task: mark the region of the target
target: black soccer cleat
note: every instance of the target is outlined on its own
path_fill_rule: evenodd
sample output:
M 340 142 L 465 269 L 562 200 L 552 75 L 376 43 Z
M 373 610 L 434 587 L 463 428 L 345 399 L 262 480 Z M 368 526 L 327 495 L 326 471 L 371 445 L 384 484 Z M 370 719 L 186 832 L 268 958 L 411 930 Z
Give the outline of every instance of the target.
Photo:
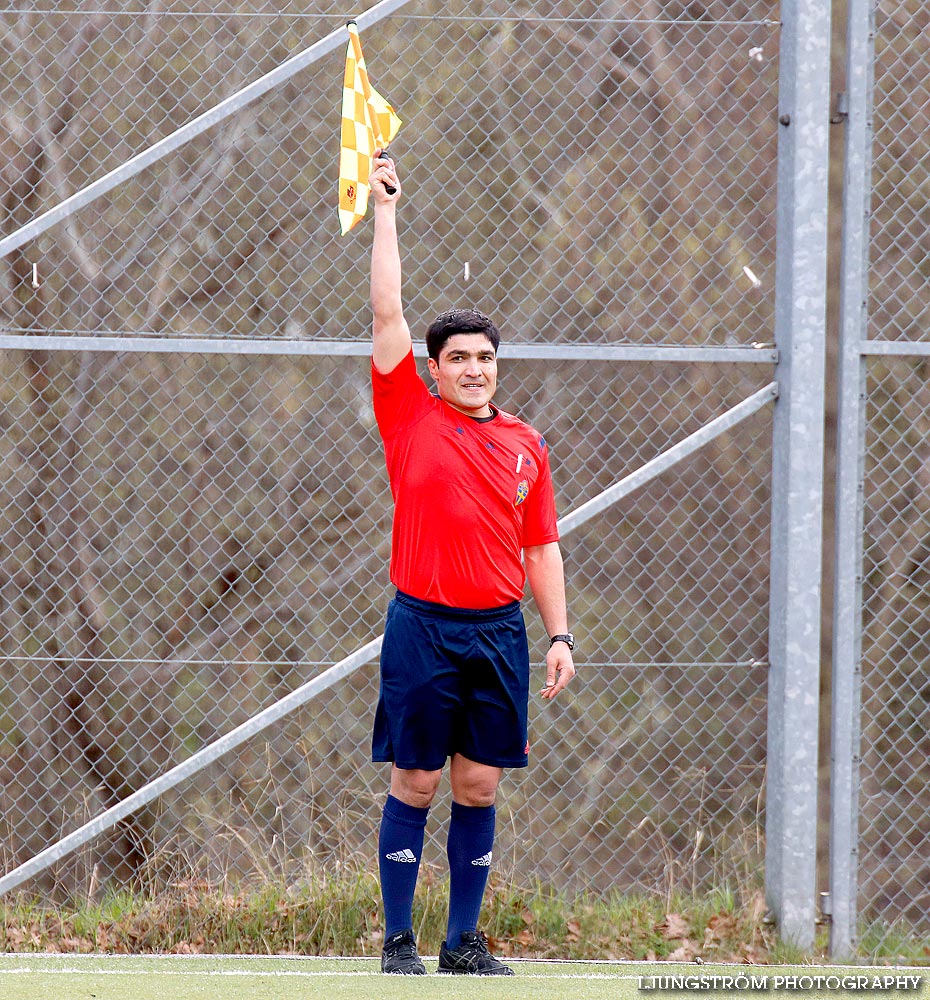
M 414 936 L 412 930 L 408 929 L 391 935 L 384 943 L 381 960 L 381 972 L 388 974 L 411 975 L 426 975 L 426 969 L 418 955 Z
M 480 932 L 461 932 L 459 946 L 454 949 L 448 947 L 444 941 L 441 945 L 437 972 L 441 974 L 479 975 L 490 976 L 494 975 L 507 976 L 515 975 L 514 971 L 489 953 L 485 935 Z

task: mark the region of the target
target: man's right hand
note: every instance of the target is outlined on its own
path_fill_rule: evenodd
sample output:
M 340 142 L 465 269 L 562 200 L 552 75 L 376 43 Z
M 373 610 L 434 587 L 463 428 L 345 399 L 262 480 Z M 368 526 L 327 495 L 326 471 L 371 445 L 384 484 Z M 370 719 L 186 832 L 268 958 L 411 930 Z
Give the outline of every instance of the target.
M 376 205 L 386 203 L 395 203 L 399 200 L 401 193 L 400 183 L 394 161 L 387 155 L 381 156 L 382 150 L 376 149 L 372 169 L 369 178 L 369 184 L 371 195 Z M 394 193 L 388 194 L 387 188 L 392 188 Z

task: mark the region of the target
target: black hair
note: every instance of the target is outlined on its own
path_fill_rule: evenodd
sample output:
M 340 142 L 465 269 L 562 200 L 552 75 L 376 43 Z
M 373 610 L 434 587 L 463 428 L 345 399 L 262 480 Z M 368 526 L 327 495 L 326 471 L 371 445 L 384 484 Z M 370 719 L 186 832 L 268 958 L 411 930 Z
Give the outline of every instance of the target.
M 439 315 L 429 327 L 426 336 L 426 344 L 429 357 L 437 362 L 443 346 L 449 338 L 457 334 L 481 333 L 487 337 L 496 352 L 500 343 L 500 332 L 492 320 L 478 310 L 471 308 L 454 308 Z

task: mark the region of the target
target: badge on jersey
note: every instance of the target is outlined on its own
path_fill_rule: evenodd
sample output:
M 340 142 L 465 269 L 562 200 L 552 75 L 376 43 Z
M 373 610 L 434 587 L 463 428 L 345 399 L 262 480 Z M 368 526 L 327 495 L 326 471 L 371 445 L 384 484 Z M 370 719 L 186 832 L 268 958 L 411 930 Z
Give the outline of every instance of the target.
M 529 492 L 529 482 L 525 479 L 520 481 L 517 487 L 514 505 L 518 506 L 526 500 Z

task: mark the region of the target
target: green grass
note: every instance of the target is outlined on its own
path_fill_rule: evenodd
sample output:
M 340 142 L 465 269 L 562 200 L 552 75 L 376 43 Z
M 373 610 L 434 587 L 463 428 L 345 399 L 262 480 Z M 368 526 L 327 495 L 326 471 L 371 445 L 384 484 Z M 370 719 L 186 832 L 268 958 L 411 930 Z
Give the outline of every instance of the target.
M 0 994 L 6 1000 L 91 1000 L 241 1000 L 371 1000 L 404 1000 L 421 997 L 433 1000 L 478 1000 L 500 997 L 512 1000 L 624 1000 L 661 993 L 657 990 L 640 992 L 641 977 L 677 976 L 712 984 L 747 976 L 767 977 L 768 993 L 788 992 L 774 977 L 819 974 L 826 976 L 921 975 L 921 970 L 813 970 L 809 967 L 758 967 L 713 965 L 514 962 L 516 977 L 505 979 L 462 977 L 381 977 L 375 959 L 250 958 L 223 956 L 147 956 L 143 957 L 0 955 Z M 914 998 L 930 996 L 930 982 L 913 992 L 883 991 L 881 996 Z M 804 990 L 805 997 L 836 997 L 846 990 Z M 721 985 L 720 990 L 700 990 L 711 997 L 729 992 Z M 684 991 L 668 990 L 668 994 L 680 996 Z

